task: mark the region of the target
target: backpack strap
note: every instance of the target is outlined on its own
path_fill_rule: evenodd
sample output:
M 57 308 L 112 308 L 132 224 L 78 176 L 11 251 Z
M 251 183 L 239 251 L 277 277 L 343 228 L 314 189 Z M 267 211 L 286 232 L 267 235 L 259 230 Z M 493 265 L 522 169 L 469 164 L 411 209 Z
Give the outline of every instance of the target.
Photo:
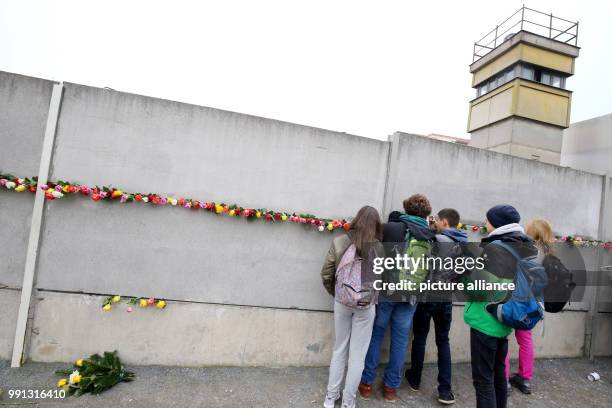
M 521 257 L 516 250 L 506 243 L 500 240 L 497 240 L 490 242 L 497 245 L 505 249 L 518 261 L 522 259 Z

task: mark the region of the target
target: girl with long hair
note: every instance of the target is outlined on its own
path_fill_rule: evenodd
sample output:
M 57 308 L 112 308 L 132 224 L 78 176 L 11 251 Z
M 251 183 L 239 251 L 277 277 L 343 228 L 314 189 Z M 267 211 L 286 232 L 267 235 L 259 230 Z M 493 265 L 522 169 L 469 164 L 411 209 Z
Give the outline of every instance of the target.
M 506 375 L 508 382 L 508 389 L 510 393 L 512 385 L 525 394 L 532 394 L 531 381 L 533 377 L 534 357 L 534 347 L 531 330 L 515 330 L 515 336 L 519 347 L 518 372 L 510 377 L 510 369 L 509 352 L 506 358 Z M 552 245 L 554 241 L 554 237 L 551 225 L 546 220 L 540 219 L 532 219 L 526 225 L 525 232 L 533 240 L 535 245 L 538 250 L 538 259 L 541 263 L 546 256 L 553 254 L 553 250 Z
M 365 206 L 360 209 L 352 222 L 348 234 L 340 235 L 333 240 L 327 255 L 321 274 L 324 287 L 334 298 L 335 343 L 330 366 L 329 378 L 324 407 L 333 408 L 340 395 L 340 388 L 347 364 L 348 368 L 342 398 L 342 407 L 351 408 L 356 406 L 356 394 L 371 336 L 375 313 L 376 294 L 372 286 L 368 287 L 367 279 L 363 279 L 367 274 L 367 268 L 373 256 L 383 256 L 383 249 L 380 241 L 382 237 L 382 226 L 379 213 L 374 207 Z

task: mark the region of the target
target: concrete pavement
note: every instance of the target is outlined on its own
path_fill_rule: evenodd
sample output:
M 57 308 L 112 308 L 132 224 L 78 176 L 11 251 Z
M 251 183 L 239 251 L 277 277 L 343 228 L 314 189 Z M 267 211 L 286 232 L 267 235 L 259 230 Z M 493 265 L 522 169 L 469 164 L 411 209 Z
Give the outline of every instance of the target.
M 11 369 L 8 361 L 0 361 L 0 386 L 5 390 L 0 402 L 0 406 L 19 402 L 28 404 L 14 406 L 55 407 L 86 407 L 90 408 L 127 407 L 139 408 L 164 407 L 320 407 L 324 397 L 328 368 L 194 368 L 151 366 L 128 367 L 137 373 L 137 379 L 131 383 L 123 383 L 98 396 L 86 395 L 79 398 L 74 397 L 53 401 L 10 400 L 8 394 L 8 389 L 51 389 L 59 377 L 53 373 L 57 368 L 64 368 L 66 364 L 28 363 L 19 369 Z M 511 396 L 509 407 L 612 407 L 612 357 L 591 361 L 580 359 L 537 360 L 536 365 L 535 394 L 526 396 L 515 390 Z M 435 380 L 437 372 L 435 365 L 426 365 L 421 392 L 412 392 L 404 383 L 399 391 L 396 407 L 440 407 L 435 398 Z M 469 364 L 456 364 L 454 368 L 453 381 L 457 402 L 453 407 L 460 408 L 474 407 L 475 403 Z M 359 407 L 368 408 L 394 406 L 383 402 L 381 393 L 378 387 L 374 400 L 357 402 Z M 585 377 L 591 371 L 597 371 L 602 379 L 597 382 L 591 382 Z

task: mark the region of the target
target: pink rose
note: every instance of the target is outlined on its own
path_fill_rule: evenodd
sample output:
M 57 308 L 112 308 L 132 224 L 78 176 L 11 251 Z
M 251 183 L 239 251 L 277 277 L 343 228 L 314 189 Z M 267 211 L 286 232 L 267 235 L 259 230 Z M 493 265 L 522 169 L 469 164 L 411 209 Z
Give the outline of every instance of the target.
M 7 182 L 7 180 L 3 178 L 1 179 L 0 180 L 0 185 L 4 186 Z
M 155 303 L 155 299 L 153 298 L 149 298 L 147 301 L 147 302 L 149 305 L 153 305 Z
M 127 308 L 126 311 L 126 312 L 130 313 L 134 310 L 133 309 L 131 306 Z

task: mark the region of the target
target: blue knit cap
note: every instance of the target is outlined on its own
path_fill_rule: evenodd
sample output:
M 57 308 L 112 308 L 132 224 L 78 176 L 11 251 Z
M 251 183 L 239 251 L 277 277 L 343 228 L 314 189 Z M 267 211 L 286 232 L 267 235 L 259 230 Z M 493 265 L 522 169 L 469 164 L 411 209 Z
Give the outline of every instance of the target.
M 520 219 L 520 215 L 514 207 L 510 205 L 496 205 L 487 211 L 486 217 L 493 227 L 497 228 L 505 225 L 515 223 L 519 223 Z

